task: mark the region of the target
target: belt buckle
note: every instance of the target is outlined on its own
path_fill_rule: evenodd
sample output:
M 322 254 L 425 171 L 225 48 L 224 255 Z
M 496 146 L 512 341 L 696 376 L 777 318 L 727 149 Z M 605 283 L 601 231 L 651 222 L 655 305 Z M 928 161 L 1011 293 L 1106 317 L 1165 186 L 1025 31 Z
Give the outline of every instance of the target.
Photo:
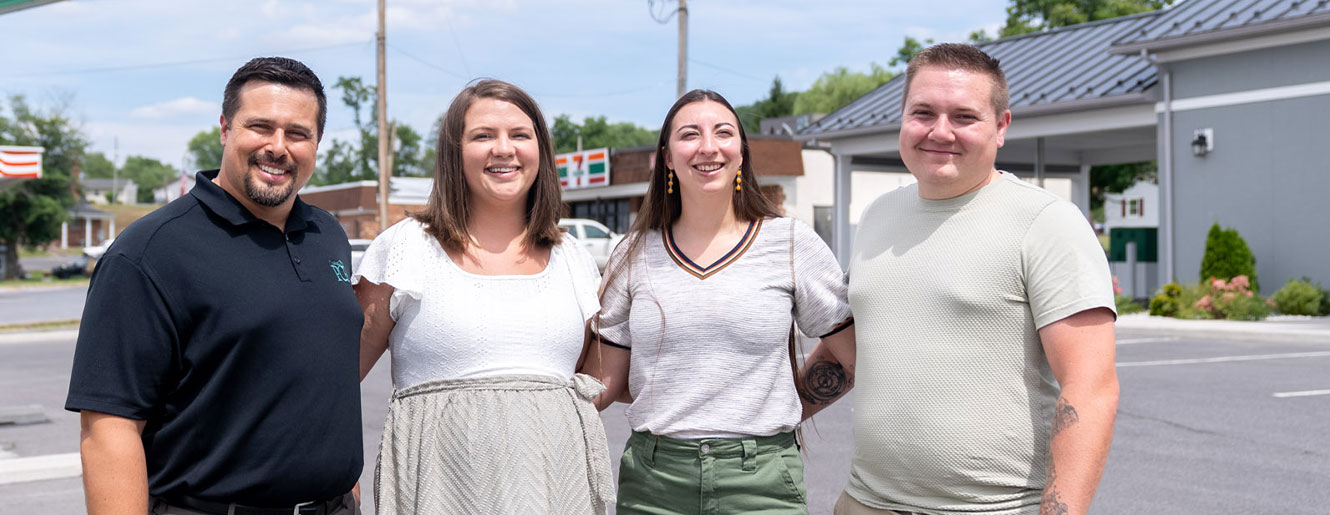
M 295 504 L 293 510 L 292 515 L 301 515 L 301 509 L 305 507 L 311 507 L 316 504 L 313 500 L 308 502 L 306 502 Z

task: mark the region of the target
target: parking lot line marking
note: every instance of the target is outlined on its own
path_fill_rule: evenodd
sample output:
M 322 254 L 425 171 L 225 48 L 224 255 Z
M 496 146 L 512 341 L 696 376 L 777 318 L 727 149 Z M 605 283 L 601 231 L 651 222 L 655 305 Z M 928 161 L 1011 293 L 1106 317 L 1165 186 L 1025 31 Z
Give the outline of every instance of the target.
M 1129 338 L 1116 340 L 1116 345 L 1125 345 L 1171 341 L 1175 341 L 1179 339 L 1178 337 L 1148 337 L 1146 338 Z
M 1272 397 L 1280 398 L 1299 397 L 1303 397 L 1325 395 L 1330 395 L 1330 389 L 1325 389 L 1321 390 L 1312 390 L 1304 391 L 1284 392 L 1274 393 Z
M 1132 367 L 1178 365 L 1214 363 L 1234 362 L 1279 359 L 1284 359 L 1318 357 L 1330 357 L 1330 351 L 1320 351 L 1316 352 L 1310 352 L 1275 354 L 1234 356 L 1225 356 L 1208 358 L 1183 359 L 1150 361 L 1128 362 L 1118 363 L 1116 367 Z

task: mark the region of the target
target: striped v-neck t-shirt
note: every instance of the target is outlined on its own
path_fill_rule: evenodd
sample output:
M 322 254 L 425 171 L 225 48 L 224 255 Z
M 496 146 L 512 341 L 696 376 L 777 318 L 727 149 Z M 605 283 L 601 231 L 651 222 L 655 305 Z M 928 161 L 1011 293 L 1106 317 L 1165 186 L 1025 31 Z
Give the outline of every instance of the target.
M 677 438 L 730 438 L 772 435 L 792 430 L 801 419 L 801 406 L 794 384 L 788 356 L 788 331 L 793 320 L 805 334 L 819 338 L 839 329 L 851 316 L 847 298 L 845 277 L 830 249 L 807 224 L 785 217 L 755 222 L 731 251 L 715 263 L 696 264 L 676 248 L 666 232 L 650 231 L 637 236 L 646 238 L 637 256 L 606 285 L 598 331 L 604 339 L 631 350 L 629 389 L 635 400 L 626 413 L 633 430 Z M 622 243 L 611 258 L 607 271 L 614 270 L 629 245 Z

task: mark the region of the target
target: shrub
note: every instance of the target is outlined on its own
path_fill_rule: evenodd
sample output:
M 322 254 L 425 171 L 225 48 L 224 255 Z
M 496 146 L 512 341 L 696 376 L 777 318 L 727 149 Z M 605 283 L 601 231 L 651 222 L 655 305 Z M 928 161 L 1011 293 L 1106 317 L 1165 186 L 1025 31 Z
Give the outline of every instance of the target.
M 1229 280 L 1214 278 L 1195 287 L 1195 291 L 1203 295 L 1189 305 L 1195 310 L 1183 308 L 1182 312 L 1200 318 L 1229 319 L 1234 320 L 1260 320 L 1269 315 L 1270 310 L 1268 304 L 1250 289 L 1250 284 L 1246 276 L 1239 275 Z
M 1322 315 L 1327 314 L 1325 309 L 1330 292 L 1322 289 L 1319 284 L 1314 283 L 1308 278 L 1303 278 L 1303 280 L 1291 279 L 1277 292 L 1271 297 L 1277 310 L 1282 313 L 1292 315 Z
M 1181 306 L 1180 302 L 1180 298 L 1183 292 L 1182 286 L 1176 283 L 1170 283 L 1163 286 L 1160 292 L 1151 299 L 1149 303 L 1149 314 L 1153 316 L 1162 316 L 1173 317 L 1178 315 Z
M 1116 310 L 1119 315 L 1125 315 L 1140 312 L 1146 309 L 1132 299 L 1132 298 L 1119 295 L 1115 295 Z
M 1204 254 L 1200 269 L 1200 278 L 1202 282 L 1212 279 L 1227 280 L 1246 275 L 1253 291 L 1260 291 L 1256 275 L 1255 258 L 1248 246 L 1235 229 L 1222 229 L 1216 222 L 1209 230 Z

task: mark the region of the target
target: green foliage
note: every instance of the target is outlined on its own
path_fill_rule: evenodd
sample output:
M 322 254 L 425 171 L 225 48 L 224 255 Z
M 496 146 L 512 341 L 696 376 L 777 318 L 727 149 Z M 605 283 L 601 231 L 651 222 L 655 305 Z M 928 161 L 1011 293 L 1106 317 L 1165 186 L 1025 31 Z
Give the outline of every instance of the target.
M 605 147 L 622 148 L 649 145 L 654 145 L 658 136 L 657 131 L 646 129 L 629 122 L 609 123 L 605 116 L 589 117 L 585 118 L 582 124 L 578 124 L 564 113 L 555 118 L 551 133 L 556 153 L 574 152 L 577 148 L 577 138 L 581 136 L 583 149 L 589 149 Z
M 1278 291 L 1271 298 L 1276 309 L 1281 313 L 1291 315 L 1304 315 L 1313 316 L 1330 314 L 1330 291 L 1323 289 L 1318 283 L 1314 283 L 1309 277 L 1301 280 L 1291 279 Z
M 85 154 L 82 166 L 81 176 L 88 178 L 112 178 L 114 174 L 115 166 L 102 152 L 93 152 Z
M 1157 182 L 1157 165 L 1155 161 L 1146 162 L 1093 166 L 1090 173 L 1091 193 L 1091 210 L 1103 207 L 1106 193 L 1120 193 L 1139 181 Z
M 196 170 L 208 170 L 220 168 L 223 152 L 223 147 L 220 140 L 220 127 L 214 127 L 209 130 L 201 131 L 191 138 L 187 146 L 192 163 Z
M 1007 20 L 999 32 L 1000 37 L 1005 37 L 1035 32 L 1100 20 L 1157 10 L 1171 4 L 1173 0 L 1013 0 L 1007 8 Z
M 1253 290 L 1259 291 L 1259 285 L 1256 274 L 1256 260 L 1248 246 L 1235 229 L 1222 229 L 1217 222 L 1209 230 L 1204 254 L 1200 269 L 1200 280 L 1205 281 L 1211 279 L 1221 279 L 1226 280 L 1242 276 L 1249 278 Z
M 8 116 L 0 104 L 0 145 L 29 146 L 43 147 L 43 178 L 26 180 L 0 191 L 0 244 L 6 245 L 5 258 L 7 263 L 17 263 L 19 247 L 41 245 L 59 238 L 60 228 L 75 200 L 70 187 L 73 168 L 79 165 L 88 143 L 81 131 L 70 118 L 65 116 L 65 106 L 45 112 L 32 108 L 21 95 L 15 95 L 8 98 Z M 6 268 L 7 278 L 13 278 L 18 269 L 16 265 Z
M 1146 309 L 1139 304 L 1135 302 L 1132 298 L 1121 295 L 1115 295 L 1115 303 L 1117 312 L 1119 315 L 1123 315 L 1135 313 L 1143 311 Z
M 1150 300 L 1148 309 L 1151 316 L 1159 316 L 1172 317 L 1178 314 L 1182 305 L 1182 296 L 1184 292 L 1184 288 L 1180 285 L 1176 283 L 1170 283 L 1163 286 L 1160 292 Z
M 1159 294 L 1152 298 L 1150 305 L 1150 314 L 1157 316 L 1169 316 L 1184 319 L 1262 320 L 1270 314 L 1270 307 L 1264 299 L 1254 293 L 1246 277 L 1239 276 L 1229 280 L 1216 279 L 1186 286 L 1171 283 L 1164 286 Z
M 905 36 L 903 44 L 897 51 L 896 55 L 889 60 L 888 64 L 893 67 L 904 66 L 916 55 L 934 43 L 933 39 L 929 38 L 922 41 L 916 39 L 910 36 Z M 986 38 L 982 29 L 975 31 Z M 970 35 L 974 37 L 975 33 Z
M 154 159 L 141 156 L 128 156 L 119 173 L 119 177 L 123 179 L 132 179 L 138 188 L 136 203 L 150 203 L 154 201 L 152 190 L 178 178 L 178 171 L 173 167 Z M 130 199 L 116 199 L 120 202 L 125 202 Z
M 333 87 L 342 92 L 341 101 L 352 111 L 354 124 L 358 134 L 358 142 L 346 142 L 334 139 L 323 139 L 324 150 L 310 183 L 315 186 L 365 180 L 378 180 L 378 147 L 377 92 L 374 86 L 365 83 L 362 78 L 340 76 Z M 426 143 L 421 135 L 409 126 L 392 121 L 389 126 L 394 138 L 391 176 L 427 176 L 432 174 L 434 160 L 433 143 Z
M 799 93 L 795 92 L 785 92 L 780 77 L 774 77 L 767 97 L 749 105 L 737 106 L 735 109 L 739 116 L 740 122 L 748 133 L 752 134 L 760 130 L 760 122 L 765 119 L 794 115 L 794 106 Z
M 822 74 L 808 90 L 799 94 L 794 103 L 794 114 L 830 113 L 871 91 L 893 78 L 897 74 L 875 63 L 870 63 L 871 69 L 869 73 L 853 72 L 843 66 Z

